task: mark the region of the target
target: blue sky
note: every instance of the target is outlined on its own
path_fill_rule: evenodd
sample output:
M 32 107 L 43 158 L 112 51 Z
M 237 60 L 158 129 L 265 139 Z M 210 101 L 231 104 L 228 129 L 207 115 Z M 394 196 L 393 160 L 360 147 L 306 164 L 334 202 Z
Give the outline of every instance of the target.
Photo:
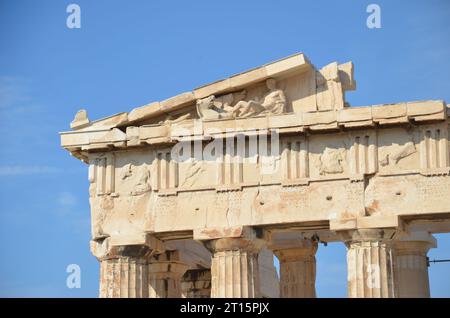
M 373 1 L 381 6 L 382 29 L 368 29 L 366 8 L 370 1 L 229 1 L 102 1 L 98 0 L 56 1 L 0 0 L 0 133 L 3 137 L 0 152 L 0 239 L 2 243 L 0 267 L 0 296 L 96 297 L 98 293 L 98 263 L 89 251 L 89 217 L 87 167 L 59 147 L 59 131 L 69 130 L 69 124 L 78 109 L 87 108 L 90 119 L 96 119 L 169 97 L 207 83 L 298 52 L 304 52 L 317 67 L 323 66 L 335 60 L 339 62 L 354 61 L 358 89 L 346 96 L 351 105 L 366 105 L 428 99 L 443 99 L 450 102 L 450 1 Z M 335 243 L 318 249 L 317 294 L 321 297 L 346 297 L 345 246 Z M 431 296 L 450 297 L 450 263 L 442 263 L 430 266 Z M 73 263 L 80 265 L 82 280 L 81 289 L 67 289 L 66 284 L 66 266 Z M 81 29 L 67 29 L 66 24 L 66 7 L 73 2 L 81 6 Z M 450 258 L 450 234 L 436 235 L 439 247 L 429 253 L 431 258 Z

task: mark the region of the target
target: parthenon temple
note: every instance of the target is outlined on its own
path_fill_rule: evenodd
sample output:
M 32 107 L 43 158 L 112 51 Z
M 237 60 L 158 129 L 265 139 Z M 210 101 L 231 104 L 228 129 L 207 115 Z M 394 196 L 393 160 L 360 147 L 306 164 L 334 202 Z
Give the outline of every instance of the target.
M 89 120 L 86 110 L 79 110 L 70 125 L 70 131 L 60 133 L 62 147 L 88 166 L 89 194 L 92 236 L 90 243 L 91 252 L 100 262 L 99 297 L 185 298 L 231 297 L 240 298 L 279 297 L 289 298 L 316 297 L 316 254 L 319 243 L 340 242 L 347 247 L 348 297 L 430 297 L 427 260 L 428 249 L 438 246 L 432 234 L 450 232 L 450 108 L 441 100 L 417 101 L 359 107 L 349 105 L 344 93 L 356 89 L 352 62 L 341 64 L 334 62 L 319 69 L 300 53 L 160 101 L 94 121 Z M 279 276 L 274 265 L 274 254 L 279 260 Z

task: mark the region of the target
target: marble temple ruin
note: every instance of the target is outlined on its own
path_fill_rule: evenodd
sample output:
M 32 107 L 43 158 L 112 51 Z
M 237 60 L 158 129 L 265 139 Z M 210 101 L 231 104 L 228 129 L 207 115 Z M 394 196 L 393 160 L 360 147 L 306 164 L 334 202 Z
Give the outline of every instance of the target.
M 441 100 L 418 101 L 359 107 L 349 106 L 344 93 L 356 89 L 352 62 L 341 64 L 335 62 L 318 69 L 302 54 L 297 54 L 175 96 L 102 119 L 90 121 L 85 110 L 80 110 L 70 125 L 71 131 L 60 133 L 62 147 L 88 166 L 89 192 L 92 230 L 91 251 L 100 263 L 99 297 L 188 298 L 227 297 L 316 297 L 316 254 L 319 243 L 342 242 L 347 248 L 348 297 L 430 297 L 426 252 L 437 245 L 432 233 L 450 232 L 450 108 Z M 273 263 L 274 254 L 281 264 L 279 278 Z

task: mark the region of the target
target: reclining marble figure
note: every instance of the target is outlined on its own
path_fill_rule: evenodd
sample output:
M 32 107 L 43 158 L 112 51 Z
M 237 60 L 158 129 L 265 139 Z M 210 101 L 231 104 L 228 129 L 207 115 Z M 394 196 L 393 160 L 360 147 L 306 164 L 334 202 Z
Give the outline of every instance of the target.
M 276 88 L 276 81 L 273 79 L 267 79 L 265 83 L 269 91 L 262 99 L 257 96 L 247 101 L 245 99 L 247 94 L 246 90 L 236 93 L 231 93 L 218 97 L 212 95 L 197 101 L 198 115 L 204 119 L 246 118 L 258 115 L 277 115 L 286 112 L 286 98 L 283 90 Z M 237 101 L 233 106 L 231 105 L 236 99 Z

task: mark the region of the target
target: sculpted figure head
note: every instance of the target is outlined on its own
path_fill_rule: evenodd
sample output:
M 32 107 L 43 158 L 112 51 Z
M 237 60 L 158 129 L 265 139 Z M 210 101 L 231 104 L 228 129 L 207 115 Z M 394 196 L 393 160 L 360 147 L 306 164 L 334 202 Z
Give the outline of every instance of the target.
M 197 106 L 201 106 L 206 109 L 210 109 L 213 108 L 213 102 L 215 98 L 214 94 L 205 98 L 197 100 Z
M 266 85 L 269 90 L 273 90 L 276 89 L 276 80 L 275 80 L 271 78 L 270 78 L 266 80 Z

